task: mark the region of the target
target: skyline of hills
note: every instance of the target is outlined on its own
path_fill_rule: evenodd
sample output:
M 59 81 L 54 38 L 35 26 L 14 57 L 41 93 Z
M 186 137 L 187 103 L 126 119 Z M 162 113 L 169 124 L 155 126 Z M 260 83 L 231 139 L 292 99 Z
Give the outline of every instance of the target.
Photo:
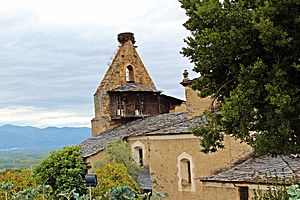
M 91 136 L 91 129 L 86 127 L 61 127 L 63 128 L 53 127 L 39 128 L 31 126 L 20 126 L 8 124 L 0 126 L 0 171 L 8 168 L 33 167 L 46 157 L 52 151 L 61 149 L 66 146 L 76 145 Z
M 31 126 L 20 126 L 9 124 L 5 124 L 7 125 L 0 126 L 0 151 L 3 151 L 11 149 L 29 149 L 50 150 L 65 147 L 63 146 L 75 145 L 86 139 L 91 136 L 91 129 L 87 127 L 61 127 L 63 128 L 53 127 L 39 128 Z

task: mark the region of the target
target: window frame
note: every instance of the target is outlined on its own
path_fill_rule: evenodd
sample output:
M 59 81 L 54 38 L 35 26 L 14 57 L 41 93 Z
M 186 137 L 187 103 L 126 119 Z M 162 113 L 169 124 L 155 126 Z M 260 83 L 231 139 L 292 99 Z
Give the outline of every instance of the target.
M 194 165 L 193 161 L 192 156 L 185 152 L 182 152 L 177 158 L 177 166 L 178 170 L 177 174 L 178 178 L 178 191 L 188 191 L 195 192 L 195 186 L 194 175 L 193 168 L 194 170 Z M 186 165 L 185 164 L 186 162 L 187 167 L 187 171 L 183 172 L 182 166 Z M 182 178 L 187 176 L 187 180 Z M 187 173 L 187 175 L 185 174 L 182 173 Z

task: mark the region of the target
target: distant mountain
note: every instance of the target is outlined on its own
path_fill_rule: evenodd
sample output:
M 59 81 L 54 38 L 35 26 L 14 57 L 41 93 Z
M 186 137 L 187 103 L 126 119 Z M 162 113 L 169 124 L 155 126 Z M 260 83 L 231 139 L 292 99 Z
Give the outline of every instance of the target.
M 10 149 L 25 149 L 48 150 L 52 150 L 59 149 L 65 146 L 74 145 L 78 144 L 89 137 L 91 137 L 91 129 L 83 127 L 81 128 L 65 127 L 61 128 L 53 127 L 49 127 L 41 129 L 39 128 L 28 126 L 18 126 L 7 124 L 9 125 L 0 126 L 0 151 L 6 151 Z

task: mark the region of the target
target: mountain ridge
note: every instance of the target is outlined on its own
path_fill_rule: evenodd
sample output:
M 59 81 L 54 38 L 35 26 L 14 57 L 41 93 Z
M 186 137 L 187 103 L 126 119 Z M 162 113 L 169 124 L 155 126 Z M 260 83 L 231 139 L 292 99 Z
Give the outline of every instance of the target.
M 0 149 L 11 149 L 15 148 L 20 149 L 41 149 L 39 150 L 48 149 L 56 149 L 61 148 L 64 146 L 75 145 L 90 137 L 91 137 L 91 128 L 85 127 L 56 127 L 50 126 L 52 127 L 39 128 L 32 126 L 21 126 L 9 124 L 4 125 L 0 126 Z

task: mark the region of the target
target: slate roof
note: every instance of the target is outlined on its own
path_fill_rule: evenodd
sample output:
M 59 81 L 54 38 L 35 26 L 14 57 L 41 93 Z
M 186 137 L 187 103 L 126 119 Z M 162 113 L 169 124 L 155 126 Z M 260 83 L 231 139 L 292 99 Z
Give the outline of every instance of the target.
M 282 183 L 283 181 L 286 183 L 291 183 L 295 177 L 300 177 L 300 158 L 295 156 L 282 156 L 274 157 L 266 156 L 268 157 L 251 158 L 243 163 L 238 165 L 227 171 L 214 175 L 206 177 L 202 177 L 200 180 L 204 182 L 229 182 L 252 183 L 275 183 L 273 182 Z
M 137 92 L 135 91 L 144 92 L 156 92 L 160 93 L 161 91 L 151 88 L 148 87 L 144 85 L 137 83 L 131 82 L 127 82 L 127 83 L 116 88 L 109 91 L 107 92 Z
M 99 152 L 105 148 L 110 141 L 121 139 L 131 136 L 152 135 L 170 134 L 174 134 L 191 133 L 191 129 L 195 128 L 199 124 L 204 122 L 204 119 L 202 117 L 198 117 L 191 119 L 187 119 L 187 113 L 181 112 L 177 113 L 172 113 L 162 114 L 141 119 L 139 119 L 117 127 L 107 131 L 98 136 L 93 137 L 88 139 L 81 143 L 81 145 L 83 148 L 82 157 L 88 157 Z
M 138 184 L 141 189 L 146 190 L 152 190 L 152 182 L 151 180 L 149 167 L 145 167 L 141 170 L 140 175 L 140 181 L 138 181 Z

